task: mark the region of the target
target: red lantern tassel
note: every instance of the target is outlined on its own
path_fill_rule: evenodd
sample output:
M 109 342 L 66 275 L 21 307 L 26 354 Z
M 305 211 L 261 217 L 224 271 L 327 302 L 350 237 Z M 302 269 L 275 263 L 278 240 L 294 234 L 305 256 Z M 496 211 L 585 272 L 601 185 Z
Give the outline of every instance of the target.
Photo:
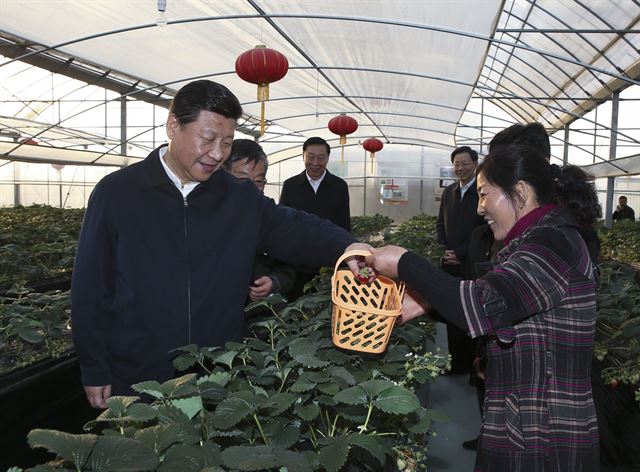
M 265 103 L 269 98 L 269 83 L 258 84 L 257 96 L 257 100 L 261 102 L 261 109 L 260 132 L 260 136 L 263 136 L 265 132 Z

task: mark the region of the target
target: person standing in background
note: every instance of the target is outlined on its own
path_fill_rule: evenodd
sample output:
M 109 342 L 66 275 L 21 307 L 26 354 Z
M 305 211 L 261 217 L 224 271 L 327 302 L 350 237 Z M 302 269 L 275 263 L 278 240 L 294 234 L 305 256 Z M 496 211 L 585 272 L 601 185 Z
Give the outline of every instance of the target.
M 295 269 L 292 265 L 278 260 L 263 252 L 256 254 L 251 285 L 248 289 L 248 302 L 262 300 L 271 294 L 278 293 L 284 296 L 293 286 L 295 279 Z M 261 146 L 254 141 L 247 139 L 234 139 L 229 159 L 225 163 L 225 169 L 241 181 L 247 180 L 253 182 L 262 194 L 267 182 L 266 176 L 268 168 L 268 159 Z M 262 315 L 265 311 L 264 307 L 257 307 L 246 313 L 247 321 L 245 328 L 245 335 L 249 334 L 248 325 L 256 320 L 256 316 Z
M 469 333 L 471 337 L 487 336 L 486 392 L 483 420 L 475 471 L 516 471 L 527 472 L 570 471 L 595 472 L 600 469 L 598 424 L 591 390 L 591 374 L 596 322 L 596 272 L 587 248 L 570 208 L 587 208 L 598 203 L 594 185 L 573 186 L 581 191 L 571 193 L 572 201 L 563 201 L 563 208 L 554 204 L 558 187 L 567 185 L 567 179 L 583 178 L 587 175 L 570 172 L 568 167 L 556 178 L 549 164 L 533 147 L 509 145 L 493 149 L 478 168 L 477 184 L 480 195 L 479 213 L 483 215 L 496 240 L 504 242 L 493 269 L 475 280 L 463 280 L 451 276 L 431 265 L 426 259 L 397 246 L 374 248 L 366 260 L 378 273 L 404 281 L 408 289 L 404 296 L 401 323 L 428 312 L 431 306 L 444 318 Z M 590 213 L 597 214 L 598 208 L 593 206 Z
M 230 154 L 237 123 L 243 112 L 238 99 L 226 87 L 208 80 L 198 80 L 185 85 L 177 92 L 170 105 L 166 126 L 169 143 L 154 150 L 143 160 L 106 176 L 97 184 L 90 197 L 78 242 L 71 289 L 73 337 L 85 392 L 90 404 L 97 408 L 106 408 L 106 400 L 113 395 L 133 395 L 132 384 L 147 380 L 165 381 L 178 375 L 172 363 L 176 348 L 189 344 L 204 346 L 222 346 L 229 341 L 242 339 L 244 324 L 244 307 L 257 252 L 265 252 L 287 262 L 333 265 L 346 249 L 370 249 L 368 245 L 358 243 L 346 230 L 314 215 L 277 205 L 261 193 L 252 182 L 240 182 L 222 169 Z M 357 261 L 347 260 L 354 272 L 358 270 Z
M 341 178 L 330 173 L 326 168 L 329 160 L 330 146 L 322 137 L 311 137 L 303 143 L 303 156 L 305 171 L 284 181 L 282 188 L 279 203 L 286 206 L 311 213 L 328 220 L 350 232 L 351 227 L 350 218 L 350 201 L 347 183 Z M 319 271 L 319 267 L 308 265 L 296 266 L 297 272 L 296 280 L 293 288 L 289 294 L 289 298 L 293 300 L 302 295 L 304 287 Z
M 619 203 L 616 209 L 611 216 L 614 221 L 619 221 L 627 219 L 635 222 L 635 213 L 633 209 L 627 205 L 627 196 L 619 196 Z
M 445 249 L 441 267 L 448 273 L 454 276 L 463 278 L 465 274 L 466 262 L 469 240 L 473 229 L 483 223 L 483 219 L 477 214 L 478 197 L 476 185 L 475 173 L 478 162 L 478 153 L 466 145 L 454 150 L 451 154 L 451 161 L 458 181 L 450 185 L 443 191 L 438 218 L 436 222 L 438 241 Z M 452 358 L 451 373 L 456 374 L 470 373 L 474 354 L 474 343 L 464 332 L 455 326 L 447 324 L 447 336 L 449 351 Z

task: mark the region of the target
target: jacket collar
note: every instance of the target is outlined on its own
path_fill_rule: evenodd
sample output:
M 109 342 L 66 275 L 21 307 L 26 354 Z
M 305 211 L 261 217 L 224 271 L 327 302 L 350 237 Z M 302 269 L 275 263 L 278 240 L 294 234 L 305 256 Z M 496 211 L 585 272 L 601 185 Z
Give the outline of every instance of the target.
M 155 187 L 159 187 L 167 185 L 174 187 L 174 185 L 164 169 L 160 161 L 160 155 L 159 150 L 163 147 L 167 147 L 166 143 L 151 152 L 140 164 L 140 168 L 143 181 L 143 188 L 147 189 Z M 228 180 L 225 175 L 227 173 L 220 169 L 213 174 L 208 180 L 200 183 L 194 191 L 198 189 L 203 189 L 216 195 L 224 196 L 228 189 Z
M 311 185 L 309 182 L 308 177 L 307 179 L 306 169 L 301 172 L 301 173 L 297 175 L 299 185 L 300 184 L 305 184 Z M 324 187 L 325 183 L 330 184 L 331 182 L 331 178 L 332 174 L 330 173 L 328 169 L 325 169 L 325 174 L 321 184 Z

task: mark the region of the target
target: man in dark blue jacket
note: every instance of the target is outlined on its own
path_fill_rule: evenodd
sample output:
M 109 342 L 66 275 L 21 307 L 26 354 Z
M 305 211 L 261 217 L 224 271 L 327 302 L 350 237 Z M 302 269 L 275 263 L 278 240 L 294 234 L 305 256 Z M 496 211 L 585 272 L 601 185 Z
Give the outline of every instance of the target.
M 322 137 L 312 137 L 303 142 L 303 157 L 305 169 L 302 173 L 289 178 L 283 183 L 279 203 L 283 205 L 310 213 L 326 219 L 350 232 L 350 201 L 348 187 L 343 179 L 331 173 L 326 169 L 329 159 L 331 147 Z M 288 295 L 290 300 L 294 300 L 303 294 L 304 286 L 318 274 L 320 266 L 306 263 L 296 266 L 297 271 L 296 279 L 292 288 Z
M 451 161 L 458 181 L 450 185 L 443 191 L 439 213 L 436 226 L 437 230 L 438 241 L 445 249 L 442 265 L 443 270 L 457 277 L 464 277 L 469 240 L 473 229 L 485 221 L 477 213 L 478 197 L 475 179 L 475 172 L 478 161 L 478 153 L 466 145 L 454 150 L 451 154 Z M 447 336 L 449 349 L 452 359 L 451 372 L 456 374 L 469 373 L 474 353 L 472 340 L 460 329 L 452 325 L 447 325 Z
M 145 160 L 106 176 L 98 183 L 90 198 L 79 242 L 72 284 L 72 311 L 73 335 L 87 397 L 92 406 L 105 409 L 108 396 L 131 394 L 130 385 L 145 380 L 165 381 L 177 375 L 172 365 L 173 349 L 188 344 L 220 346 L 231 340 L 240 340 L 243 330 L 243 310 L 247 288 L 250 284 L 255 254 L 260 250 L 287 262 L 332 265 L 354 240 L 345 230 L 314 216 L 277 205 L 258 191 L 252 182 L 240 182 L 221 169 L 230 152 L 237 120 L 243 112 L 237 98 L 222 85 L 205 79 L 188 84 L 178 91 L 170 107 L 166 128 L 170 143 L 153 151 Z

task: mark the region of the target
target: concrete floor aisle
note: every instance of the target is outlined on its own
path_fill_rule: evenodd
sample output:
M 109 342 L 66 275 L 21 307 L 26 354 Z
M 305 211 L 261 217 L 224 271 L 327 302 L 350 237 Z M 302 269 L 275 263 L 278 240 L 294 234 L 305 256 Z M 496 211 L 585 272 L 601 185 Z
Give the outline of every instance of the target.
M 432 382 L 428 383 L 421 393 L 422 400 L 427 408 L 441 411 L 449 417 L 450 421 L 446 423 L 435 423 L 436 436 L 430 438 L 427 447 L 427 462 L 428 472 L 473 472 L 476 453 L 462 448 L 462 443 L 473 438 L 478 434 L 480 426 L 480 417 L 475 388 L 469 385 L 467 375 L 448 375 L 439 377 Z M 442 351 L 447 349 L 446 327 L 439 322 L 435 343 L 427 343 L 426 350 L 435 350 L 437 345 Z M 640 466 L 633 466 L 629 467 L 601 464 L 600 472 L 640 472 Z
M 462 443 L 477 436 L 480 428 L 480 417 L 475 388 L 469 385 L 468 375 L 448 375 L 439 377 L 434 381 L 429 383 L 425 389 L 426 407 L 441 411 L 449 417 L 449 423 L 435 423 L 436 436 L 430 438 L 427 448 L 427 464 L 429 472 L 449 471 L 462 472 L 472 472 L 475 461 L 475 451 L 466 450 L 462 448 Z M 447 343 L 445 326 L 439 322 L 435 344 L 442 349 L 446 349 Z M 434 345 L 428 345 L 426 349 L 435 349 Z

